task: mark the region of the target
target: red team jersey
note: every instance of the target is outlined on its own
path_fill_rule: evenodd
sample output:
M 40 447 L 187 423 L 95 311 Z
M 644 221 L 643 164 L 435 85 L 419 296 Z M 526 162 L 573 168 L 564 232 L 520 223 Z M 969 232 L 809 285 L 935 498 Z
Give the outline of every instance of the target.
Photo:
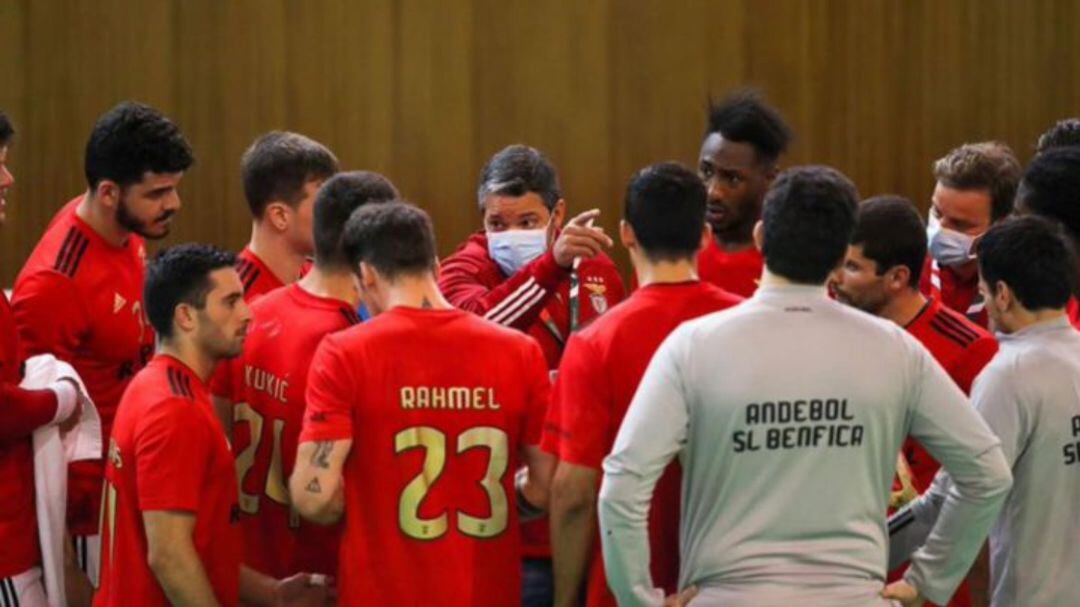
M 105 507 L 101 514 L 101 583 L 94 600 L 95 607 L 162 606 L 170 604 L 148 564 L 147 540 L 142 517 L 143 511 L 182 511 L 194 514 L 196 521 L 193 536 L 194 546 L 219 602 L 226 607 L 238 604 L 242 545 L 238 525 L 237 486 L 232 455 L 203 383 L 186 365 L 171 356 L 157 355 L 131 383 L 119 407 L 110 441 L 106 471 Z
M 978 273 L 966 280 L 962 280 L 951 267 L 942 267 L 928 255 L 925 260 L 920 282 L 920 290 L 924 295 L 937 299 L 949 308 L 959 313 L 975 324 L 985 329 L 989 326 L 989 318 L 978 290 Z
M 997 352 L 998 346 L 991 334 L 959 313 L 943 305 L 937 299 L 931 298 L 917 316 L 905 327 L 909 333 L 922 343 L 965 394 L 969 394 L 974 380 Z M 907 438 L 904 443 L 903 452 L 912 470 L 914 486 L 920 494 L 927 491 L 941 465 L 914 439 Z M 971 604 L 970 591 L 965 581 L 958 589 L 950 603 L 949 607 L 966 607 Z M 898 579 L 897 571 L 891 579 Z
M 555 384 L 541 446 L 561 460 L 598 470 L 613 445 L 617 432 L 650 359 L 667 335 L 684 321 L 730 307 L 740 302 L 741 298 L 707 283 L 695 281 L 675 284 L 651 284 L 638 289 L 623 303 L 570 339 Z M 680 476 L 677 464 L 672 464 L 657 484 L 650 510 L 649 525 L 653 580 L 670 594 L 677 589 L 679 558 L 678 538 L 679 524 Z M 604 575 L 600 541 L 596 538 L 590 567 L 587 604 L 591 607 L 616 605 Z
M 54 218 L 16 279 L 12 301 L 22 345 L 27 355 L 50 353 L 70 363 L 81 377 L 101 417 L 103 436 L 108 436 L 116 409 L 126 386 L 152 355 L 155 335 L 145 319 L 142 299 L 145 259 L 143 240 L 131 234 L 124 246 L 116 246 L 106 241 L 75 213 L 81 195 L 67 204 Z M 76 535 L 97 534 L 103 463 L 99 460 L 71 464 L 67 502 L 69 531 Z
M 56 414 L 56 398 L 52 390 L 24 390 L 19 387 L 23 357 L 19 345 L 13 313 L 5 294 L 0 291 L 0 479 L 0 539 L 0 580 L 18 574 L 36 566 L 40 562 L 34 500 L 34 483 L 31 435 L 34 429 L 51 421 Z
M 231 400 L 234 413 L 233 444 L 240 487 L 241 526 L 244 538 L 246 564 L 263 573 L 280 578 L 299 572 L 336 574 L 339 528 L 302 523 L 290 505 L 287 488 L 294 464 L 303 417 L 308 372 L 318 344 L 327 335 L 356 324 L 359 320 L 352 306 L 343 301 L 314 296 L 294 283 L 265 295 L 252 305 L 253 318 L 245 340 L 243 354 L 225 365 L 233 379 L 228 384 L 242 387 L 235 393 L 224 393 L 216 382 L 212 387 L 214 394 Z
M 716 285 L 729 292 L 744 297 L 749 297 L 756 291 L 764 265 L 764 259 L 761 253 L 756 247 L 752 246 L 742 251 L 731 253 L 725 252 L 713 238 L 709 246 L 700 251 L 697 258 L 698 270 L 701 280 Z
M 245 302 L 250 303 L 257 298 L 285 285 L 257 255 L 252 252 L 246 245 L 236 257 L 236 268 L 243 285 Z
M 388 602 L 409 607 L 520 604 L 521 588 L 520 541 L 513 479 L 523 445 L 538 445 L 550 387 L 542 350 L 528 337 L 458 310 L 426 310 L 396 307 L 358 326 L 325 337 L 311 366 L 301 442 L 352 439 L 351 451 L 344 465 L 345 517 L 338 580 L 341 605 L 376 605 Z

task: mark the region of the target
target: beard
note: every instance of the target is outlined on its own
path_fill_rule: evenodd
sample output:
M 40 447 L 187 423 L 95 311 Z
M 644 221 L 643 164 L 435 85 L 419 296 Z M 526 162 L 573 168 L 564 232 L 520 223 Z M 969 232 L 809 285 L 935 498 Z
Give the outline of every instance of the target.
M 150 240 L 156 240 L 164 238 L 169 234 L 170 228 L 169 224 L 162 224 L 162 231 L 152 231 L 153 226 L 173 216 L 175 211 L 167 210 L 151 221 L 147 222 L 141 221 L 132 214 L 126 199 L 122 194 L 116 213 L 116 221 L 125 230 Z

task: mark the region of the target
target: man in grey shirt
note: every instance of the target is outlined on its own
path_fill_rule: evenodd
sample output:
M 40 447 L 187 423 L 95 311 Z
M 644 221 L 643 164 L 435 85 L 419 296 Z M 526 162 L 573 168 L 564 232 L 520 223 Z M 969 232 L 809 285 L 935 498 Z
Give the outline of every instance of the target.
M 1080 334 L 1069 323 L 1065 309 L 1070 297 L 1073 271 L 1069 251 L 1056 226 L 1043 218 L 1025 217 L 998 224 L 982 238 L 977 247 L 982 289 L 992 325 L 999 333 L 1000 351 L 974 383 L 972 398 L 976 408 L 1000 439 L 1003 451 L 1016 479 L 990 535 L 992 606 L 1056 607 L 1080 602 L 1080 511 L 1076 510 L 1080 500 Z M 937 518 L 942 498 L 952 479 L 941 473 L 924 496 L 889 522 L 895 546 L 890 558 L 903 558 L 905 551 L 900 546 L 918 544 L 920 530 Z
M 680 587 L 696 586 L 700 590 L 692 605 L 860 607 L 899 604 L 883 597 L 887 543 L 885 512 L 898 451 L 908 433 L 919 440 L 956 479 L 934 531 L 901 584 L 907 605 L 920 605 L 923 597 L 944 604 L 968 570 L 1010 486 L 1011 477 L 997 439 L 926 350 L 900 327 L 828 299 L 823 283 L 843 258 L 853 227 L 857 192 L 846 176 L 826 167 L 802 167 L 783 172 L 766 197 L 762 220 L 755 229 L 755 242 L 764 254 L 766 269 L 758 293 L 738 307 L 683 324 L 666 340 L 651 362 L 605 464 L 599 509 L 605 562 L 610 586 L 622 605 L 661 605 L 665 599 L 650 579 L 646 530 L 647 507 L 655 482 L 668 462 L 678 456 L 683 467 Z

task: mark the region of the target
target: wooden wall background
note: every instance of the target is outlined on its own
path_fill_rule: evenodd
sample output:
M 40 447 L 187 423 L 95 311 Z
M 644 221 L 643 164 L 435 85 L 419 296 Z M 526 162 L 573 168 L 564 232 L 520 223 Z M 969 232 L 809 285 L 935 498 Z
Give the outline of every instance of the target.
M 0 106 L 14 119 L 19 135 L 9 163 L 17 178 L 7 224 L 0 233 L 0 284 L 9 284 L 50 217 L 61 204 L 84 189 L 81 152 L 96 116 L 120 100 L 133 97 L 157 106 L 181 124 L 199 159 L 181 186 L 185 206 L 168 242 L 198 239 L 239 248 L 250 228 L 238 177 L 239 155 L 256 135 L 270 129 L 294 129 L 327 143 L 347 167 L 385 172 L 409 198 L 431 211 L 444 254 L 480 224 L 473 193 L 476 176 L 485 159 L 506 144 L 523 141 L 545 150 L 558 165 L 572 211 L 599 206 L 614 227 L 626 178 L 644 164 L 667 159 L 696 162 L 707 100 L 742 85 L 755 85 L 786 114 L 799 137 L 784 164 L 830 163 L 853 177 L 864 195 L 889 191 L 908 195 L 925 206 L 932 185 L 929 162 L 960 142 L 997 137 L 1011 144 L 1026 163 L 1037 135 L 1059 117 L 1080 114 L 1080 2 L 1071 0 L 259 0 L 0 0 Z

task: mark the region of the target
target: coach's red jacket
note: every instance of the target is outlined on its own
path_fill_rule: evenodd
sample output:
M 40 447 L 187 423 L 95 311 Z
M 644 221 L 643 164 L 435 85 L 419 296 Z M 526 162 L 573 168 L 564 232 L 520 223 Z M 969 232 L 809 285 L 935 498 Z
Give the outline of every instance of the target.
M 557 368 L 570 328 L 569 290 L 571 271 L 558 266 L 550 249 L 511 277 L 506 277 L 489 255 L 486 234 L 482 231 L 474 234 L 440 265 L 439 288 L 452 305 L 485 317 L 495 322 L 527 332 L 540 342 L 550 370 Z M 578 270 L 580 283 L 579 302 L 579 327 L 588 324 L 591 320 L 622 300 L 624 296 L 624 286 L 616 266 L 605 254 L 590 260 L 582 260 Z

